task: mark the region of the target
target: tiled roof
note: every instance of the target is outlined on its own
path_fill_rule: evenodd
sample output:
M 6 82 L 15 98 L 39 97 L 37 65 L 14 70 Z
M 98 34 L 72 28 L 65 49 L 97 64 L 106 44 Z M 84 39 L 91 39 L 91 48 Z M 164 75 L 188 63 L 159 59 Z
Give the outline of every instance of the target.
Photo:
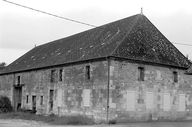
M 143 15 L 138 14 L 133 16 L 110 23 L 96 28 L 91 29 L 81 33 L 77 34 L 42 45 L 34 48 L 18 59 L 12 63 L 5 69 L 3 73 L 6 73 L 20 71 L 39 68 L 73 62 L 110 56 L 121 57 L 130 59 L 169 65 L 186 68 L 189 67 L 189 62 L 181 52 L 165 37 L 161 33 L 147 18 Z
M 187 74 L 191 74 L 192 76 L 192 64 L 191 67 L 187 70 Z

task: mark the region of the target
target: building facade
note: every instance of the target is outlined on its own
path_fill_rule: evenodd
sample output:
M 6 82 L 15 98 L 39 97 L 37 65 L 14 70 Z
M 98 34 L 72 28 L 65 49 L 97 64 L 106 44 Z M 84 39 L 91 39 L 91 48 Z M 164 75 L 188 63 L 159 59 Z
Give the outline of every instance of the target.
M 85 115 L 92 118 L 96 121 L 107 121 L 111 120 L 122 121 L 131 121 L 169 119 L 171 120 L 184 119 L 190 119 L 192 116 L 192 76 L 185 73 L 191 63 L 167 40 L 145 16 L 139 14 L 108 24 L 72 36 L 39 46 L 33 49 L 8 66 L 0 75 L 0 94 L 9 97 L 15 110 L 22 108 L 25 109 L 35 110 L 37 114 L 56 114 L 60 116 L 65 115 Z

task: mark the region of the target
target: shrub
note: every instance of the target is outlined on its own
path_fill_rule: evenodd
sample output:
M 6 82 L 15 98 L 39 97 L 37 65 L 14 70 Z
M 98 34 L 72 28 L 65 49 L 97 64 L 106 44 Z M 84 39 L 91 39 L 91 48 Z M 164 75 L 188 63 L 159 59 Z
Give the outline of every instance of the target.
M 110 120 L 108 124 L 116 124 L 117 121 L 113 119 L 114 120 Z
M 60 116 L 62 117 L 54 116 L 49 116 L 49 120 L 45 120 L 47 121 L 51 123 L 51 124 L 60 125 L 91 125 L 95 123 L 93 119 L 91 118 L 85 117 L 87 116 L 78 115 L 76 116 Z
M 11 103 L 11 102 L 8 97 L 4 96 L 0 96 L 0 113 L 4 113 L 11 112 L 13 109 Z

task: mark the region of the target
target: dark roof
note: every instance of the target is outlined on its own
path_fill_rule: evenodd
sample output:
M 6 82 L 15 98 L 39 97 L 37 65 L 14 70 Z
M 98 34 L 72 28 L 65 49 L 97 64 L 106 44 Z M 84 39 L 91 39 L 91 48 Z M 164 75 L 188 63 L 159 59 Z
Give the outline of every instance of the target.
M 110 23 L 102 26 L 91 29 L 81 33 L 77 34 L 42 45 L 39 46 L 31 50 L 12 63 L 5 69 L 3 73 L 7 73 L 40 68 L 44 67 L 51 66 L 79 61 L 104 57 L 110 56 L 121 57 L 136 60 L 161 64 L 170 65 L 178 67 L 189 68 L 189 62 L 181 52 L 164 36 L 161 33 L 147 18 L 143 15 L 138 14 L 133 16 Z
M 187 74 L 191 74 L 192 76 L 192 64 L 191 66 L 186 72 Z

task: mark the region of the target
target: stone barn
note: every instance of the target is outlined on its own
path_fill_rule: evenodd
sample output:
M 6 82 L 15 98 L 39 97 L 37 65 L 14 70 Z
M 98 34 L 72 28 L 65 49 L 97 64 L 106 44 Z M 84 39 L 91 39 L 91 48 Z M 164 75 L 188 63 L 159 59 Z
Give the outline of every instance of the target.
M 84 115 L 92 118 L 96 121 L 107 121 L 111 120 L 124 121 L 131 121 L 169 119 L 173 120 L 178 119 L 184 119 L 192 117 L 192 76 L 185 73 L 191 64 L 188 60 L 161 32 L 149 21 L 147 17 L 141 14 L 139 14 L 123 19 L 98 27 L 58 40 L 41 45 L 34 48 L 6 67 L 0 74 L 0 94 L 9 97 L 15 110 L 22 109 L 36 110 L 36 114 L 55 114 L 60 116 L 65 115 Z

